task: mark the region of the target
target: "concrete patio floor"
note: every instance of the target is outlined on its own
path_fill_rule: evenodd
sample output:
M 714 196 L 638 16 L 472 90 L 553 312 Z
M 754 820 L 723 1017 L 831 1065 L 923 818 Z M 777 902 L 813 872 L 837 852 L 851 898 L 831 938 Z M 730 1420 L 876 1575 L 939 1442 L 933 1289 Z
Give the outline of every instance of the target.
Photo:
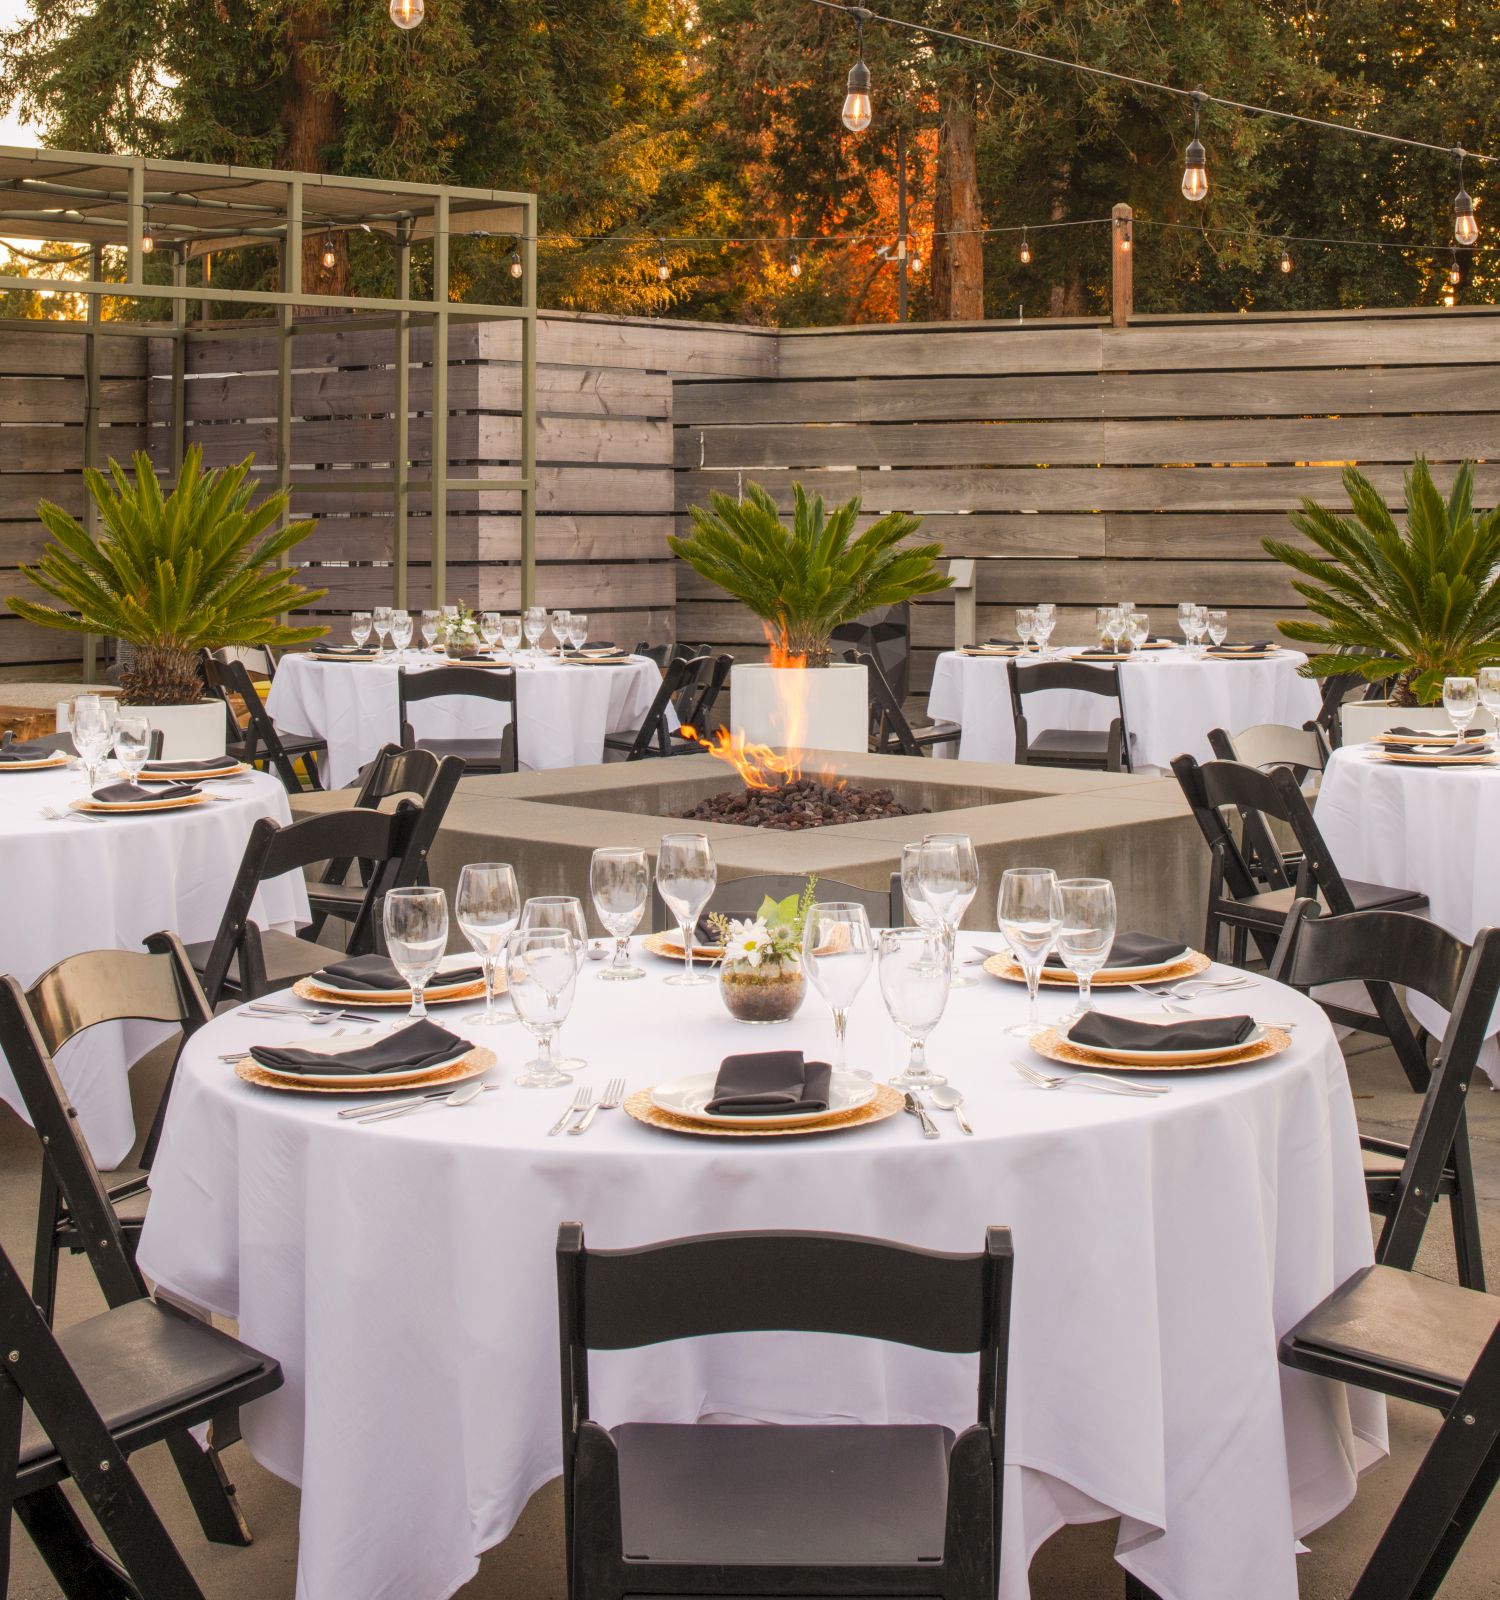
M 256 1543 L 242 1551 L 205 1543 L 162 1446 L 135 1456 L 135 1466 L 210 1600 L 292 1600 L 295 1589 L 298 1492 L 263 1471 L 240 1445 L 228 1457 Z M 1311 1551 L 1300 1558 L 1300 1600 L 1338 1600 L 1347 1595 L 1434 1431 L 1435 1413 L 1393 1402 L 1390 1409 L 1392 1459 L 1366 1477 L 1355 1503 L 1335 1521 L 1307 1539 Z M 484 1556 L 478 1576 L 460 1592 L 460 1600 L 564 1600 L 559 1492 L 556 1482 L 537 1493 L 509 1540 Z M 1124 1582 L 1112 1559 L 1115 1524 L 1062 1529 L 1037 1554 L 1031 1572 L 1033 1600 L 1119 1600 Z M 24 1272 L 29 1268 L 37 1186 L 37 1152 L 30 1130 L 0 1106 L 0 1241 Z M 1348 1052 L 1361 1125 L 1367 1131 L 1398 1137 L 1408 1132 L 1416 1104 L 1390 1053 L 1351 1039 Z M 1490 1283 L 1500 1285 L 1500 1094 L 1477 1088 L 1469 1108 Z M 1500 1502 L 1490 1503 L 1442 1589 L 1442 1600 L 1496 1600 L 1500 1586 Z M 9 1600 L 50 1600 L 59 1593 L 20 1527 L 16 1527 Z M 103 1308 L 84 1260 L 68 1258 L 63 1267 L 58 1320 L 67 1324 Z M 1419 1270 L 1452 1281 L 1455 1273 L 1445 1207 L 1428 1230 Z M 162 1067 L 153 1057 L 132 1074 L 140 1101 L 154 1105 Z M 1181 1600 L 1215 1600 L 1208 1594 Z

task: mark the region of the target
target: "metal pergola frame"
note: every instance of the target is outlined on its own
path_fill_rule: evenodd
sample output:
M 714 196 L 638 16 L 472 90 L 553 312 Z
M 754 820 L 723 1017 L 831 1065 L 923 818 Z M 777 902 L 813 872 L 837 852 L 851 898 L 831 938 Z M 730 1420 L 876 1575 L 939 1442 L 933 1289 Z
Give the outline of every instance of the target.
M 101 335 L 172 340 L 171 465 L 179 471 L 186 447 L 186 351 L 190 305 L 233 304 L 272 309 L 278 341 L 276 485 L 279 491 L 328 487 L 393 496 L 393 604 L 407 605 L 408 503 L 412 492 L 431 494 L 432 603 L 442 605 L 446 591 L 448 493 L 515 491 L 521 498 L 522 604 L 533 602 L 535 574 L 537 334 L 536 267 L 537 202 L 535 194 L 90 153 L 0 146 L 0 237 L 89 245 L 90 269 L 85 280 L 0 275 L 0 289 L 87 296 L 86 321 L 30 321 L 28 330 L 53 329 L 85 338 L 84 465 L 100 465 Z M 291 460 L 293 340 L 299 332 L 328 329 L 324 318 L 297 320 L 298 306 L 374 314 L 359 327 L 395 330 L 392 478 L 341 478 L 334 484 L 293 483 Z M 454 321 L 519 321 L 521 330 L 520 473 L 506 478 L 454 478 L 448 474 L 448 332 Z M 310 234 L 354 231 L 386 236 L 395 247 L 397 295 L 389 297 L 318 293 L 302 287 L 303 241 Z M 453 237 L 513 237 L 522 265 L 516 306 L 449 300 L 449 243 Z M 190 258 L 268 242 L 279 246 L 278 289 L 269 291 L 187 284 Z M 415 479 L 410 472 L 410 336 L 413 317 L 432 326 L 432 431 L 429 474 Z M 171 302 L 170 325 L 103 321 L 104 297 Z M 411 297 L 412 244 L 430 241 L 433 249 L 432 298 Z M 171 283 L 147 283 L 144 275 L 148 221 L 155 254 L 170 254 Z M 125 249 L 125 281 L 103 281 L 102 251 L 111 244 Z M 269 318 L 214 329 L 216 338 L 264 333 Z M 93 672 L 92 641 L 85 645 L 84 673 Z M 93 532 L 93 505 L 86 503 L 87 527 Z

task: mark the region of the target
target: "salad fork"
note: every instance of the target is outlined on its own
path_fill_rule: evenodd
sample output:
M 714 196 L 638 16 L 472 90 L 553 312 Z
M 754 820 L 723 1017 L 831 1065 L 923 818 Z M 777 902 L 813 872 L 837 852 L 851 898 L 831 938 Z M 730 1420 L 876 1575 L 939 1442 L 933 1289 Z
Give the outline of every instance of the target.
M 557 1120 L 547 1131 L 549 1137 L 560 1134 L 575 1113 L 580 1115 L 588 1110 L 592 1104 L 591 1091 L 586 1087 L 579 1087 L 572 1101 Z
M 618 1109 L 623 1103 L 625 1088 L 625 1081 L 623 1077 L 616 1077 L 609 1082 L 600 1098 L 592 1102 L 587 1108 L 580 1119 L 566 1130 L 571 1135 L 580 1135 L 586 1132 L 598 1111 Z
M 1169 1093 L 1166 1086 L 1149 1086 L 1090 1072 L 1079 1072 L 1066 1076 L 1045 1074 L 1020 1061 L 1013 1061 L 1013 1065 L 1018 1074 L 1036 1087 L 1048 1090 L 1059 1090 L 1076 1083 L 1082 1087 L 1131 1096 L 1153 1098 Z

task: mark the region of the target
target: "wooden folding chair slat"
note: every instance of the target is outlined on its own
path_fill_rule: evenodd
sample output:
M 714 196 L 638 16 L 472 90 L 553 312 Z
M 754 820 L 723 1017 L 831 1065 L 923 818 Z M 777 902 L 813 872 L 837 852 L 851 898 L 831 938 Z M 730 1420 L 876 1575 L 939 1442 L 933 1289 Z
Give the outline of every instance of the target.
M 669 659 L 651 706 L 638 729 L 631 733 L 607 734 L 604 741 L 605 749 L 623 753 L 628 761 L 652 758 L 665 758 L 692 752 L 696 747 L 686 741 L 674 740 L 670 719 L 677 697 L 696 683 L 699 673 L 709 665 L 710 659 L 707 653 L 692 655 L 677 653 Z
M 267 762 L 274 769 L 290 794 L 302 793 L 304 786 L 295 769 L 300 759 L 313 791 L 323 788 L 318 765 L 319 752 L 327 753 L 325 739 L 282 735 L 269 714 L 246 667 L 233 648 L 216 652 L 200 651 L 200 665 L 209 693 L 223 702 L 230 732 L 230 748 L 240 745 L 241 758 L 250 762 Z M 243 735 L 233 713 L 232 696 L 241 700 L 249 720 Z
M 438 757 L 454 756 L 462 760 L 466 771 L 476 774 L 515 773 L 518 769 L 517 675 L 514 669 L 500 670 L 454 664 L 417 672 L 398 670 L 398 731 L 402 746 L 424 750 Z M 510 717 L 498 738 L 484 736 L 458 739 L 416 738 L 408 715 L 410 705 L 445 698 L 473 699 L 506 706 Z
M 1022 663 L 1012 658 L 1006 662 L 1015 738 L 1015 762 L 1024 765 L 1039 765 L 1088 770 L 1131 771 L 1131 755 L 1117 664 L 1108 663 L 1090 664 L 1080 660 Z M 1033 735 L 1023 707 L 1026 695 L 1063 690 L 1114 699 L 1118 712 L 1106 730 L 1047 729 Z

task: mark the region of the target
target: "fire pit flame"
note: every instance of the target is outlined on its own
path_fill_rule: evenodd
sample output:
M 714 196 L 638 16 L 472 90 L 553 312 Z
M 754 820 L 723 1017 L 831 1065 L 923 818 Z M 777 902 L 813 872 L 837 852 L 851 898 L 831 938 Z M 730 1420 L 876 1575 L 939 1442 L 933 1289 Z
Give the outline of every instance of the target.
M 801 767 L 796 752 L 789 751 L 784 757 L 765 745 L 747 742 L 744 731 L 731 732 L 723 727 L 713 730 L 707 739 L 689 724 L 684 724 L 680 730 L 684 737 L 701 745 L 706 752 L 731 765 L 747 788 L 763 791 L 777 790 L 801 778 Z

